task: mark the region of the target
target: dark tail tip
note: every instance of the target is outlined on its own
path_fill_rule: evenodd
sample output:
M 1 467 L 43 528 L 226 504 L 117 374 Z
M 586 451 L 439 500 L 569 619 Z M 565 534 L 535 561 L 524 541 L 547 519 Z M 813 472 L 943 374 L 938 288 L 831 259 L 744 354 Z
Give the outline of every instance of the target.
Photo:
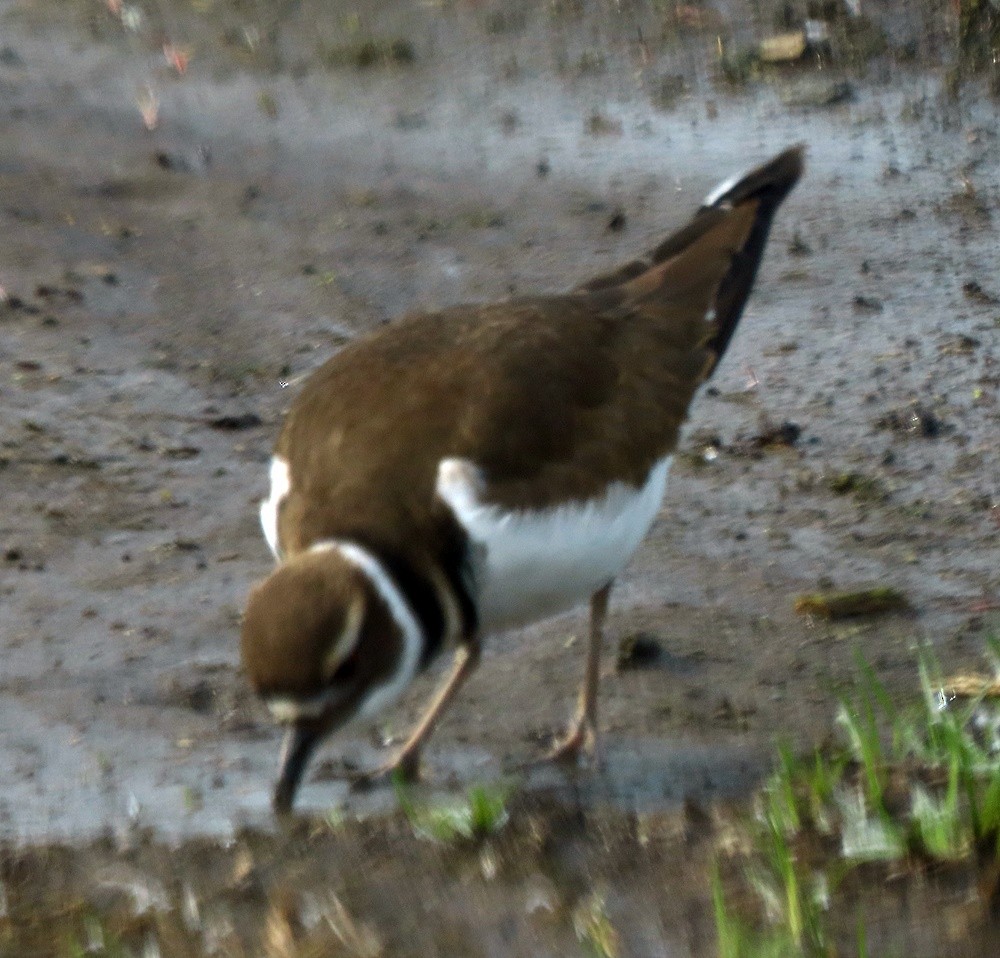
M 798 181 L 804 169 L 805 145 L 799 144 L 789 148 L 755 169 L 722 182 L 710 192 L 690 221 L 644 257 L 593 279 L 579 287 L 580 291 L 595 292 L 615 287 L 634 279 L 652 267 L 680 253 L 705 232 L 726 210 L 749 201 L 758 203 L 756 221 L 749 237 L 720 288 L 716 306 L 719 333 L 711 345 L 718 358 L 722 355 L 748 296 L 762 255 L 774 213 Z
M 761 200 L 764 205 L 774 209 L 781 203 L 799 180 L 804 170 L 806 149 L 804 144 L 798 144 L 785 150 L 761 166 L 747 173 L 723 182 L 708 195 L 702 205 L 701 210 L 730 207 L 754 199 Z
M 796 184 L 804 171 L 805 147 L 800 144 L 785 150 L 766 163 L 744 175 L 721 184 L 706 199 L 690 226 L 696 229 L 699 221 L 748 202 L 757 204 L 754 224 L 744 245 L 734 256 L 729 269 L 721 282 L 716 295 L 716 316 L 717 332 L 707 346 L 715 355 L 713 370 L 725 352 L 741 317 L 761 262 L 775 213 Z

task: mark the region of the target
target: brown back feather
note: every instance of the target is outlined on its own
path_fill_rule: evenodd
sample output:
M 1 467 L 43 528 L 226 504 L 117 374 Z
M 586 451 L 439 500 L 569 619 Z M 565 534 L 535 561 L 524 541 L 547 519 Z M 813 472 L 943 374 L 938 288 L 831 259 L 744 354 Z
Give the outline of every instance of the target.
M 285 549 L 292 554 L 325 537 L 353 537 L 392 554 L 434 560 L 453 535 L 442 505 L 427 515 L 441 458 L 466 457 L 483 469 L 488 499 L 501 505 L 543 508 L 569 498 L 583 500 L 599 496 L 612 480 L 641 484 L 653 463 L 673 450 L 694 391 L 715 365 L 735 327 L 760 260 L 771 217 L 801 171 L 801 151 L 793 149 L 748 176 L 652 252 L 640 270 L 633 263 L 566 295 L 530 298 L 482 306 L 458 306 L 439 313 L 406 317 L 345 347 L 310 378 L 291 411 L 275 452 L 290 461 L 292 489 L 281 515 L 280 532 Z

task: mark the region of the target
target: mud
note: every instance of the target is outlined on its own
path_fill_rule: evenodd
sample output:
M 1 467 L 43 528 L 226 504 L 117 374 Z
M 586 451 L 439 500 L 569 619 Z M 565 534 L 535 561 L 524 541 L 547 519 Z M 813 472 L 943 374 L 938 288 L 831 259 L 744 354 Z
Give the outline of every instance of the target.
M 271 826 L 267 803 L 280 738 L 238 674 L 237 625 L 248 586 L 270 568 L 256 520 L 271 445 L 296 384 L 344 341 L 407 310 L 566 287 L 646 248 L 685 218 L 715 182 L 797 140 L 809 144 L 809 173 L 779 217 L 756 291 L 725 363 L 695 406 L 659 522 L 613 595 L 609 642 L 652 635 L 662 652 L 640 668 L 617 670 L 609 648 L 601 698 L 608 761 L 602 773 L 534 772 L 521 787 L 599 814 L 667 813 L 688 799 L 745 796 L 766 771 L 776 737 L 805 745 L 825 736 L 859 648 L 891 690 L 914 689 L 914 645 L 927 642 L 955 672 L 978 661 L 1000 594 L 996 190 L 1000 165 L 993 101 L 942 97 L 932 31 L 887 7 L 896 50 L 917 42 L 918 62 L 886 57 L 852 79 L 851 98 L 829 106 L 789 105 L 782 81 L 729 90 L 713 85 L 713 31 L 669 28 L 645 5 L 380 5 L 360 12 L 346 5 L 150 6 L 132 32 L 100 3 L 3 3 L 0 66 L 0 373 L 0 608 L 1 833 L 11 842 L 85 841 L 99 834 L 227 838 L 246 825 Z M 482 668 L 441 724 L 428 754 L 428 790 L 461 788 L 534 756 L 569 714 L 582 663 L 582 612 L 491 640 Z M 412 722 L 434 675 L 376 728 L 351 728 L 331 743 L 301 798 L 305 810 L 377 815 L 396 806 L 392 793 L 350 795 L 336 771 L 375 762 Z M 878 584 L 902 590 L 913 612 L 860 623 L 821 623 L 793 613 L 797 594 Z M 163 57 L 164 41 L 191 54 L 183 75 Z M 156 129 L 142 121 L 156 103 Z

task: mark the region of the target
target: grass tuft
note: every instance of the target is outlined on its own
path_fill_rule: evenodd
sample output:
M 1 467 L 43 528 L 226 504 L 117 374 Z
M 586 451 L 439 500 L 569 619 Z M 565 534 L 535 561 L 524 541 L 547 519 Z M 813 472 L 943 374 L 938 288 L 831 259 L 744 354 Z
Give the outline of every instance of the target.
M 400 807 L 417 836 L 448 844 L 463 840 L 479 840 L 498 832 L 508 821 L 507 803 L 513 787 L 508 783 L 472 785 L 461 798 L 433 803 L 420 803 L 415 800 L 410 789 L 400 777 L 393 780 L 395 793 Z
M 744 924 L 728 912 L 718 869 L 712 875 L 712 893 L 720 956 L 829 955 L 832 947 L 825 929 L 831 873 L 839 881 L 853 866 L 875 862 L 917 865 L 971 860 L 988 875 L 1000 869 L 1000 750 L 982 731 L 1000 725 L 1000 709 L 985 704 L 983 693 L 966 702 L 951 694 L 930 651 L 920 650 L 917 665 L 921 694 L 917 707 L 897 709 L 870 665 L 859 656 L 855 685 L 841 697 L 837 718 L 843 741 L 802 760 L 786 746 L 779 747 L 777 769 L 758 797 L 745 878 L 760 904 L 764 929 Z M 995 667 L 1000 663 L 1000 645 L 991 639 L 986 650 Z M 866 931 L 858 925 L 858 955 L 868 954 Z M 833 848 L 839 848 L 840 858 L 830 859 Z
M 586 954 L 592 958 L 617 958 L 621 955 L 620 940 L 607 912 L 605 898 L 595 892 L 577 906 L 573 915 L 573 923 L 578 940 L 584 947 Z

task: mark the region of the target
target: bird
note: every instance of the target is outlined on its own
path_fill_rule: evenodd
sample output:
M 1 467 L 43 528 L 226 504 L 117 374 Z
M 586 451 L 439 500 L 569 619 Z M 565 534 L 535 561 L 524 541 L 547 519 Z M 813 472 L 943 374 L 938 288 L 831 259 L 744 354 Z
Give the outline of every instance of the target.
M 359 777 L 370 783 L 390 774 L 418 775 L 421 750 L 450 702 L 479 663 L 485 635 L 553 616 L 589 601 L 589 631 L 585 669 L 574 719 L 545 758 L 577 762 L 599 749 L 597 715 L 600 654 L 611 587 L 647 533 L 661 505 L 671 461 L 693 398 L 725 354 L 754 283 L 775 214 L 804 171 L 804 146 L 798 145 L 713 189 L 687 223 L 647 254 L 561 294 L 529 296 L 407 315 L 349 342 L 310 374 L 284 420 L 270 465 L 270 494 L 260 507 L 261 525 L 277 566 L 247 597 L 239 650 L 248 682 L 285 730 L 272 802 L 276 814 L 290 813 L 305 772 L 320 743 L 352 720 L 370 719 L 392 704 L 443 651 L 451 650 L 452 665 L 405 743 L 389 761 Z

